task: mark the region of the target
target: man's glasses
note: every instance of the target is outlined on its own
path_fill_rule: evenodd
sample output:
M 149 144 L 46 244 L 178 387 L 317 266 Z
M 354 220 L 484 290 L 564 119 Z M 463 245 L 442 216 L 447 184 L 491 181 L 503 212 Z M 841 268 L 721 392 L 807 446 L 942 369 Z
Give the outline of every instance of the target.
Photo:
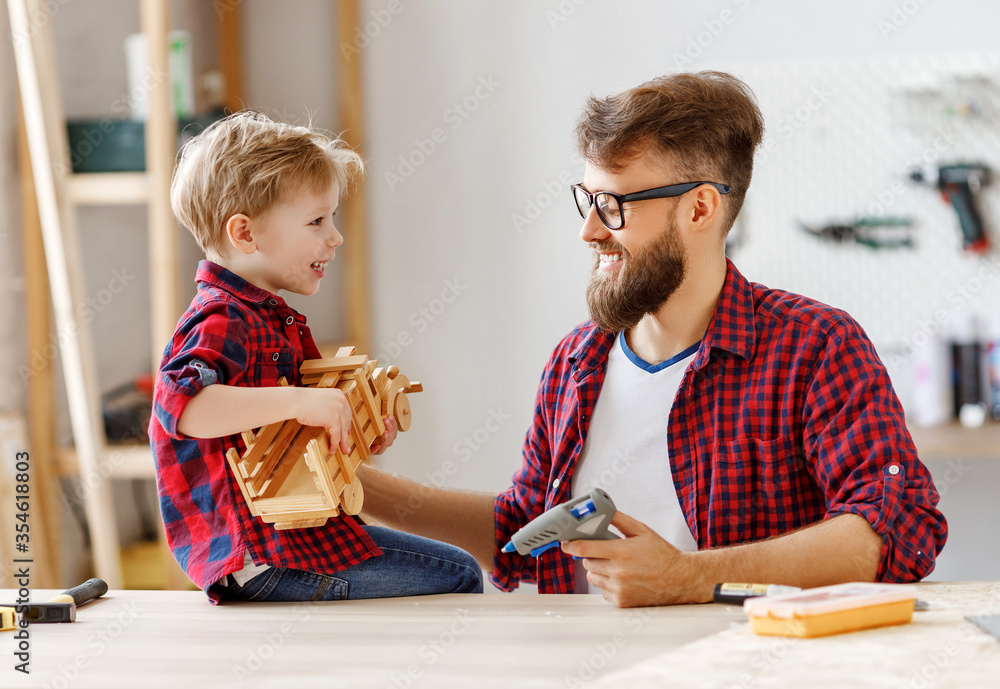
M 590 193 L 579 184 L 572 185 L 575 201 L 581 217 L 586 218 L 592 205 L 596 205 L 598 216 L 608 229 L 615 230 L 624 228 L 623 204 L 629 202 L 679 196 L 699 186 L 707 184 L 713 186 L 722 194 L 728 194 L 733 188 L 729 185 L 712 182 L 699 181 L 669 185 L 623 195 L 605 191 Z

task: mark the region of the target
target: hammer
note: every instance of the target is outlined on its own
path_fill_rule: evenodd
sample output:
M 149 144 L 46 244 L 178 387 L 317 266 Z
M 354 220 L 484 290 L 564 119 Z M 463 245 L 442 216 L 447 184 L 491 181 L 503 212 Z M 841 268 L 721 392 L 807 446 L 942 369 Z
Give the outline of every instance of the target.
M 14 629 L 13 611 L 21 612 L 22 619 L 34 624 L 50 623 L 75 622 L 76 608 L 81 605 L 105 594 L 109 590 L 106 582 L 97 578 L 92 578 L 82 584 L 68 590 L 44 603 L 30 603 L 9 608 L 0 608 L 0 629 L 5 630 Z

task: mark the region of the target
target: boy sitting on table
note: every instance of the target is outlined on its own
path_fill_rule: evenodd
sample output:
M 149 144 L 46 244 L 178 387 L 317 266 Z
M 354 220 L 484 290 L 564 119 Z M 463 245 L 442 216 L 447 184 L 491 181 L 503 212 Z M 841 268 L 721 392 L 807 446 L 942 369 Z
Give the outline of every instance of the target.
M 344 513 L 320 527 L 279 530 L 253 516 L 226 465 L 225 454 L 231 448 L 244 449 L 240 432 L 288 419 L 328 429 L 331 444 L 349 452 L 350 406 L 341 390 L 297 387 L 302 361 L 322 357 L 303 318 L 277 294 L 282 291 L 314 295 L 343 238 L 333 223 L 342 191 L 363 169 L 361 158 L 341 141 L 303 127 L 274 122 L 261 114 L 244 110 L 213 125 L 183 146 L 170 191 L 174 214 L 192 233 L 207 256 L 196 270 L 197 293 L 167 345 L 156 380 L 150 432 L 161 512 L 170 549 L 190 579 L 216 603 L 226 600 L 283 601 L 352 599 L 482 591 L 482 572 L 473 558 L 457 547 L 365 523 Z M 371 446 L 376 455 L 391 445 L 398 431 L 396 420 L 388 417 L 385 434 Z M 293 385 L 279 388 L 282 376 Z

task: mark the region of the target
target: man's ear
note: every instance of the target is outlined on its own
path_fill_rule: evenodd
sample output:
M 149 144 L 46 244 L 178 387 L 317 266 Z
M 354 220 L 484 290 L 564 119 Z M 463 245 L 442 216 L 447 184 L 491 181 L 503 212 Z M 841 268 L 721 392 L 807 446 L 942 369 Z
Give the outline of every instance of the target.
M 253 230 L 251 220 L 247 215 L 240 213 L 232 216 L 227 220 L 225 228 L 227 236 L 231 245 L 241 252 L 248 255 L 254 253 L 257 249 L 255 240 L 253 234 Z
M 710 185 L 702 185 L 694 190 L 688 209 L 688 215 L 685 219 L 691 223 L 705 227 L 714 225 L 717 218 L 721 216 L 722 196 L 716 188 Z

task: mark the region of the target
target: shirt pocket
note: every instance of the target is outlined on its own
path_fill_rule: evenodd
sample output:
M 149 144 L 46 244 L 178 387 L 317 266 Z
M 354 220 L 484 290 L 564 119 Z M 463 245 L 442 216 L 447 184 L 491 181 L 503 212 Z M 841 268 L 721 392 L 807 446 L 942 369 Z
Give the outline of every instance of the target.
M 808 472 L 803 454 L 790 438 L 767 440 L 747 438 L 717 443 L 713 457 L 709 501 L 709 534 L 712 547 L 763 539 L 781 534 L 812 522 L 823 515 L 824 503 Z
M 262 348 L 254 370 L 254 385 L 259 387 L 277 386 L 280 378 L 285 377 L 289 385 L 294 385 L 298 379 L 296 373 L 296 361 L 295 350 L 290 347 Z

